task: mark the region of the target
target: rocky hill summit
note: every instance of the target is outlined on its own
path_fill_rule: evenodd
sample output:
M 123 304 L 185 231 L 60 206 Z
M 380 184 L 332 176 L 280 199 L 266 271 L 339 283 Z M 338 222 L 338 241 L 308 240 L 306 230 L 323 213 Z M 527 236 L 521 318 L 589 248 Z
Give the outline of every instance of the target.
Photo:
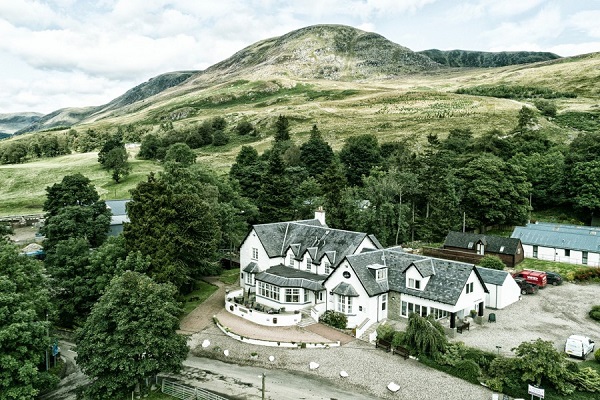
M 407 48 L 392 42 L 378 34 L 364 31 L 349 26 L 337 25 L 316 25 L 293 31 L 282 36 L 264 40 L 242 49 L 231 57 L 214 65 L 197 75 L 200 80 L 214 76 L 251 75 L 260 79 L 278 77 L 309 79 L 352 80 L 387 78 L 408 73 L 436 70 L 444 67 L 425 56 L 414 52 Z

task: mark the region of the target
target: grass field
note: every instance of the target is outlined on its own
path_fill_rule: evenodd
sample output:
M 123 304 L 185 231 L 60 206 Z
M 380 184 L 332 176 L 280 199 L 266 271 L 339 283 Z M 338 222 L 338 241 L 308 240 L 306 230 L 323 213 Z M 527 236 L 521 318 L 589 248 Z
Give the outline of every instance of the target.
M 46 188 L 61 181 L 64 176 L 77 173 L 81 173 L 91 180 L 103 200 L 130 198 L 129 190 L 133 188 L 151 172 L 162 170 L 161 166 L 152 162 L 130 158 L 132 169 L 131 174 L 116 185 L 112 179 L 109 172 L 102 169 L 97 161 L 97 152 L 90 153 L 78 153 L 52 158 L 46 158 L 22 164 L 0 165 L 0 216 L 30 214 L 41 213 L 46 194 Z

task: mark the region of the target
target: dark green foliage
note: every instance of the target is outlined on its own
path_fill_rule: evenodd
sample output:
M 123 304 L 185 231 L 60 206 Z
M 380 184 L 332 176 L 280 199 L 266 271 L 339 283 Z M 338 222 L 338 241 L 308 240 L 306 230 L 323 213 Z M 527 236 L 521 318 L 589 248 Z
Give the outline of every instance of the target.
M 543 115 L 547 117 L 556 117 L 557 113 L 557 107 L 555 103 L 551 101 L 543 99 L 537 99 L 533 102 L 536 107 L 541 113 Z
M 248 120 L 244 119 L 237 124 L 235 129 L 238 134 L 243 136 L 244 135 L 251 134 L 255 135 L 255 128 Z
M 14 141 L 0 148 L 0 164 L 16 164 L 24 162 L 26 159 L 28 154 L 28 150 L 26 145 L 20 141 Z
M 128 395 L 139 385 L 143 393 L 148 391 L 145 381 L 159 373 L 179 371 L 188 351 L 185 337 L 176 333 L 179 326 L 180 309 L 175 300 L 176 289 L 171 285 L 154 283 L 148 276 L 127 270 L 123 275 L 112 280 L 105 293 L 100 299 L 82 328 L 77 331 L 77 363 L 85 374 L 91 378 L 91 385 L 85 389 L 85 398 L 102 399 Z
M 488 85 L 457 89 L 456 94 L 464 94 L 502 98 L 519 99 L 529 99 L 542 98 L 546 99 L 565 98 L 574 98 L 578 96 L 572 92 L 562 92 L 553 90 L 548 88 L 531 86 L 503 85 L 489 86 Z
M 154 134 L 146 134 L 142 139 L 141 145 L 137 157 L 141 159 L 152 160 L 157 159 L 158 149 L 162 146 L 160 138 Z
M 165 157 L 165 162 L 169 162 L 178 164 L 179 166 L 186 167 L 191 165 L 195 163 L 196 159 L 196 155 L 187 144 L 183 143 L 176 143 L 168 147 Z
M 600 211 L 600 181 L 600 160 L 597 161 L 579 162 L 573 165 L 570 174 L 568 190 L 572 202 L 575 208 L 593 215 L 594 211 Z
M 469 382 L 477 384 L 479 383 L 479 379 L 481 375 L 481 369 L 475 361 L 467 359 L 464 359 L 455 364 L 455 375 Z
M 50 306 L 47 277 L 41 263 L 30 258 L 20 255 L 17 248 L 0 236 L 0 399 L 33 399 L 43 390 L 51 389 L 59 380 L 38 369 L 44 362 L 45 351 L 51 342 L 48 336 L 49 326 L 46 315 L 50 310 Z
M 334 156 L 333 151 L 329 144 L 323 140 L 321 134 L 316 125 L 313 125 L 309 140 L 300 147 L 300 159 L 302 164 L 307 170 L 310 175 L 314 177 L 323 174 L 332 161 Z
M 600 349 L 599 347 L 596 351 L 595 349 L 594 356 L 595 360 L 600 363 Z
M 392 340 L 391 339 L 392 346 L 397 347 L 403 346 L 406 342 L 405 333 L 401 331 L 398 331 L 394 332 Z
M 497 256 L 493 255 L 486 255 L 479 261 L 479 266 L 486 268 L 488 268 L 498 270 L 503 270 L 505 266 L 505 265 L 501 259 Z
M 479 51 L 457 50 L 443 51 L 434 49 L 417 52 L 427 56 L 440 64 L 452 67 L 484 68 L 533 63 L 561 58 L 558 55 L 547 52 L 531 52 L 527 51 L 505 52 L 487 52 Z
M 600 112 L 590 112 L 568 111 L 556 116 L 555 122 L 560 126 L 588 132 L 596 132 L 600 131 Z
M 274 138 L 276 142 L 280 142 L 290 140 L 289 126 L 289 122 L 288 118 L 283 115 L 279 115 L 277 119 L 274 124 L 275 134 Z
M 592 307 L 592 308 L 589 312 L 589 317 L 593 319 L 600 322 L 600 305 L 596 305 Z
M 240 194 L 243 196 L 255 201 L 257 200 L 260 192 L 261 180 L 264 170 L 264 164 L 260 161 L 257 150 L 250 146 L 243 146 L 236 157 L 236 161 L 231 167 L 229 175 L 231 179 L 237 181 L 240 187 Z
M 286 172 L 284 164 L 278 152 L 273 150 L 270 155 L 267 167 L 261 179 L 261 186 L 257 203 L 260 213 L 260 221 L 263 223 L 270 223 L 291 220 L 294 212 L 293 208 L 293 198 L 289 189 L 291 186 L 290 180 Z
M 212 144 L 215 146 L 223 146 L 229 143 L 230 138 L 229 137 L 227 133 L 226 133 L 222 130 L 215 130 L 214 134 L 213 135 L 213 140 Z
M 121 179 L 129 174 L 131 170 L 131 166 L 128 161 L 129 156 L 124 146 L 116 147 L 110 150 L 106 156 L 103 166 L 110 171 L 112 171 L 112 177 L 115 183 L 119 183 Z
M 330 310 L 328 310 L 319 318 L 319 322 L 332 326 L 339 329 L 346 329 L 347 325 L 347 316 L 342 313 Z
M 151 173 L 146 182 L 140 182 L 132 192 L 132 199 L 127 206 L 130 223 L 125 225 L 123 233 L 125 237 L 128 251 L 139 251 L 145 256 L 151 256 L 151 267 L 148 274 L 158 282 L 171 282 L 182 291 L 197 277 L 211 274 L 214 270 L 215 255 L 221 234 L 213 205 L 209 202 L 216 191 L 214 187 L 197 183 L 187 168 L 175 168 L 158 177 Z
M 377 339 L 385 341 L 390 342 L 392 341 L 396 332 L 393 327 L 389 324 L 382 324 L 377 327 L 376 331 L 377 335 Z
M 534 111 L 531 107 L 523 106 L 519 112 L 517 126 L 517 130 L 522 132 L 522 131 L 530 129 L 537 121 L 537 119 Z
M 589 281 L 598 282 L 600 281 L 600 269 L 598 268 L 589 267 L 587 268 L 578 269 L 574 272 L 573 279 L 578 282 L 585 282 Z
M 105 164 L 106 164 L 109 153 L 114 149 L 119 148 L 123 148 L 125 151 L 122 133 L 119 129 L 119 132 L 111 137 L 107 140 L 106 140 L 98 154 L 98 162 L 104 167 L 108 169 Z
M 408 324 L 405 335 L 405 341 L 408 346 L 416 351 L 417 354 L 422 354 L 434 357 L 445 350 L 448 343 L 443 327 L 431 316 L 423 317 L 415 313 L 411 313 L 408 320 Z
M 339 156 L 341 161 L 345 168 L 345 174 L 349 185 L 354 186 L 361 186 L 363 176 L 369 176 L 371 169 L 380 164 L 382 160 L 379 146 L 376 136 L 369 134 L 353 136 L 348 139 L 341 150 Z

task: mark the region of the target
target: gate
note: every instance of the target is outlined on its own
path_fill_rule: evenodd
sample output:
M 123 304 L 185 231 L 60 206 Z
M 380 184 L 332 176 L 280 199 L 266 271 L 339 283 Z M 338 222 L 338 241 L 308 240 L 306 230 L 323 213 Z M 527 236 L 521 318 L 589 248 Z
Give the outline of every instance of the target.
M 177 398 L 183 400 L 229 400 L 225 398 L 203 389 L 191 387 L 174 382 L 163 379 L 162 384 L 162 391 L 163 393 Z

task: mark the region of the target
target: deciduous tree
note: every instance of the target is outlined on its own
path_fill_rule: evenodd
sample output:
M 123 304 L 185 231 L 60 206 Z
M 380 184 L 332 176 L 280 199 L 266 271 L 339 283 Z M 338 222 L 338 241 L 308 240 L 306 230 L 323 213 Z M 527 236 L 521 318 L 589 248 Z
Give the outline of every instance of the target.
M 146 379 L 152 378 L 159 373 L 179 371 L 188 351 L 185 337 L 178 334 L 180 309 L 175 300 L 176 288 L 169 284 L 158 284 L 146 275 L 131 271 L 127 271 L 122 275 L 113 279 L 104 294 L 95 306 L 82 328 L 77 331 L 77 363 L 92 382 L 86 391 L 86 396 L 95 400 L 127 395 L 138 387 L 144 392 Z
M 341 161 L 345 168 L 346 177 L 349 185 L 354 186 L 360 186 L 362 183 L 362 177 L 369 175 L 372 168 L 380 164 L 381 160 L 380 148 L 376 136 L 369 134 L 349 137 L 341 151 L 339 156 Z

